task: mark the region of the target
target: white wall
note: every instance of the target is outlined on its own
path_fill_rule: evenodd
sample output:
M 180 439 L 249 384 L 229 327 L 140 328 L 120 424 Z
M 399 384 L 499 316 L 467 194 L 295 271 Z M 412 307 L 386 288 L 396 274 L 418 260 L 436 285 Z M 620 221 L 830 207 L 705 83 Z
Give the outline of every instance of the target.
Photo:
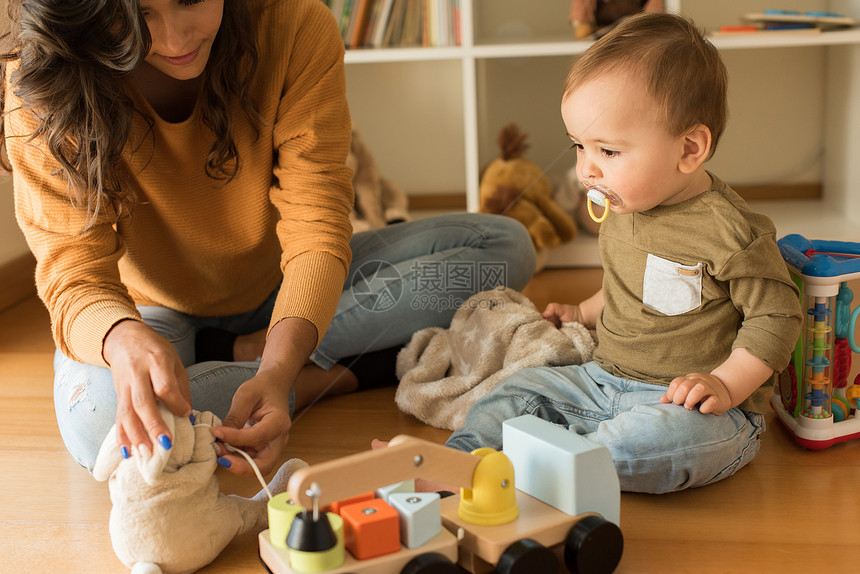
M 351 113 L 365 140 L 378 162 L 382 173 L 411 194 L 436 193 L 443 191 L 463 191 L 465 178 L 465 148 L 463 130 L 462 74 L 459 61 L 432 61 L 428 62 L 369 64 L 349 64 L 346 69 L 347 90 Z

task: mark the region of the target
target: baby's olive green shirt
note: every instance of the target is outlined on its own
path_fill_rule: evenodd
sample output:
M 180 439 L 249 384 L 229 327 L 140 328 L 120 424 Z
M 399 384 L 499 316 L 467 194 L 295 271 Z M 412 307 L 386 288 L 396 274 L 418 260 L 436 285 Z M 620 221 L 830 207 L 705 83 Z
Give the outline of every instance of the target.
M 599 243 L 604 269 L 603 289 L 605 305 L 597 326 L 599 343 L 594 356 L 599 365 L 615 376 L 668 385 L 674 378 L 695 372 L 708 373 L 725 361 L 734 348 L 744 348 L 777 372 L 785 367 L 799 335 L 802 314 L 797 291 L 776 245 L 774 224 L 765 216 L 751 211 L 744 200 L 714 175 L 711 190 L 672 206 L 659 206 L 646 212 L 618 215 L 613 212 L 601 226 Z M 745 410 L 764 414 L 770 385 L 766 382 L 739 406 Z

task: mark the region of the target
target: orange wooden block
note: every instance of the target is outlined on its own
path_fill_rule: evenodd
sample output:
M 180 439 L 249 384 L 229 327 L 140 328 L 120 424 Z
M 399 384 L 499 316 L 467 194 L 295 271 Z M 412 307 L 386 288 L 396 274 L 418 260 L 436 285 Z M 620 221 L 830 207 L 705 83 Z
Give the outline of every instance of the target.
M 331 503 L 324 511 L 332 512 L 336 514 L 340 514 L 340 509 L 348 505 L 360 502 L 371 500 L 375 498 L 375 494 L 372 490 L 365 493 Z
M 399 516 L 396 510 L 380 498 L 367 501 L 342 506 L 340 513 L 344 523 L 344 538 L 346 547 L 359 561 L 399 551 L 401 547 L 399 527 Z

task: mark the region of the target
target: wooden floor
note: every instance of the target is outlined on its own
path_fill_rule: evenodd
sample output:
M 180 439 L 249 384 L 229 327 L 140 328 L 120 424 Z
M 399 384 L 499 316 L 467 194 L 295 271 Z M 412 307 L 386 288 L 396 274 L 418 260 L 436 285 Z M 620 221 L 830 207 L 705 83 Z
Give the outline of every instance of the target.
M 811 453 L 797 446 L 770 413 L 761 454 L 734 477 L 708 487 L 662 496 L 623 494 L 621 518 L 626 547 L 617 573 L 775 573 L 856 572 L 860 551 L 860 440 Z M 47 314 L 39 301 L 33 297 L 0 314 L 0 573 L 106 573 L 127 571 L 113 554 L 108 533 L 109 500 L 107 486 L 96 482 L 66 453 L 54 419 L 52 396 L 52 352 Z M 428 427 L 399 412 L 393 404 L 393 389 L 380 389 L 322 401 L 296 419 L 284 458 L 299 457 L 313 463 L 368 448 L 372 439 L 407 433 L 442 443 L 449 433 Z M 594 291 L 600 282 L 600 270 L 544 271 L 524 290 L 540 308 L 551 300 L 575 302 Z M 233 542 L 216 561 L 200 572 L 237 574 L 262 572 L 254 536 L 246 536 Z M 239 479 L 219 470 L 222 490 L 249 496 L 259 489 L 254 479 Z

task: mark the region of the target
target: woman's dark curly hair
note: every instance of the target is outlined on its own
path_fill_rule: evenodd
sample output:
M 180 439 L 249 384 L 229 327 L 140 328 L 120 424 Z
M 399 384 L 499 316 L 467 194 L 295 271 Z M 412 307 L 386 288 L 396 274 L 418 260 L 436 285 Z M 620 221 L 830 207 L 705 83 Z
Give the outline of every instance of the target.
M 150 48 L 151 40 L 138 0 L 7 0 L 12 29 L 3 37 L 4 45 L 0 55 L 0 110 L 5 109 L 5 75 L 7 62 L 18 60 L 19 64 L 11 79 L 10 88 L 36 116 L 39 125 L 29 139 L 41 139 L 58 162 L 69 184 L 70 194 L 75 205 L 87 209 L 88 220 L 91 224 L 107 203 L 119 207 L 133 205 L 134 199 L 123 189 L 120 158 L 130 134 L 135 107 L 123 85 L 129 73 L 144 60 Z M 239 159 L 233 136 L 233 119 L 229 111 L 230 101 L 237 100 L 254 125 L 259 127 L 258 115 L 247 90 L 257 66 L 258 56 L 251 13 L 245 0 L 224 0 L 224 14 L 204 72 L 200 105 L 203 123 L 217 136 L 206 158 L 205 172 L 214 179 L 230 180 L 238 171 Z M 5 152 L 5 127 L 0 121 L 0 152 Z M 7 160 L 0 155 L 4 169 L 12 170 Z

